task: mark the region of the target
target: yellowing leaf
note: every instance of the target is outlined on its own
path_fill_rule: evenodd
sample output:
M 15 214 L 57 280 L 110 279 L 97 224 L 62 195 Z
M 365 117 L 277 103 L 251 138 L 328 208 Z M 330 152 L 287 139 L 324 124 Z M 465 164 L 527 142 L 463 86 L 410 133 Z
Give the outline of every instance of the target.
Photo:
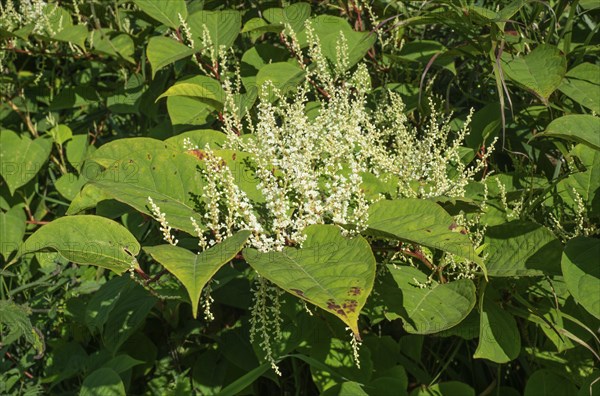
M 331 225 L 314 225 L 306 228 L 305 233 L 307 237 L 301 248 L 286 247 L 283 251 L 264 253 L 248 248 L 243 251 L 244 258 L 260 275 L 292 294 L 313 304 L 335 315 L 350 327 L 356 337 L 360 338 L 358 326 L 358 317 L 373 287 L 375 275 L 376 262 L 368 242 L 360 236 L 350 239 L 342 236 L 338 227 Z

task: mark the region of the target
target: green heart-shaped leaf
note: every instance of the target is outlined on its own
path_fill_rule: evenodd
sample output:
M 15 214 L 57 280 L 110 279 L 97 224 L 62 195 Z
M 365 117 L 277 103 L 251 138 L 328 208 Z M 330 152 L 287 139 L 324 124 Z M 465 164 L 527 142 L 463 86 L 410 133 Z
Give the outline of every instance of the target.
M 452 217 L 440 206 L 433 202 L 420 199 L 399 199 L 397 200 L 381 200 L 370 207 L 367 233 L 372 235 L 402 240 L 441 250 L 465 258 L 478 264 L 485 270 L 482 259 L 478 257 L 468 236 L 461 233 L 456 226 Z
M 219 82 L 211 78 L 204 76 L 197 76 L 184 82 L 179 82 L 172 86 L 157 98 L 158 100 L 164 97 L 177 96 L 182 96 L 194 98 L 202 102 L 207 104 L 216 109 L 221 109 L 225 98 L 225 94 Z
M 566 72 L 567 62 L 565 57 L 558 48 L 551 45 L 544 45 L 540 45 L 527 55 L 504 61 L 502 66 L 506 76 L 518 84 L 533 92 L 546 104 L 550 95 L 559 87 Z
M 80 396 L 109 395 L 119 396 L 126 395 L 125 387 L 118 373 L 111 369 L 106 367 L 102 367 L 87 375 L 81 385 Z
M 181 25 L 180 17 L 185 20 L 187 16 L 187 9 L 185 0 L 170 0 L 166 1 L 146 0 L 134 0 L 135 4 L 144 12 L 154 19 L 169 27 L 176 29 Z
M 497 293 L 489 285 L 484 295 L 481 296 L 479 305 L 480 313 L 479 338 L 479 343 L 473 357 L 487 359 L 497 363 L 506 363 L 518 357 L 521 349 L 521 340 L 517 323 L 513 315 L 503 309 L 497 301 L 498 299 Z
M 130 206 L 143 213 L 152 214 L 148 202 L 148 196 L 160 207 L 161 212 L 165 213 L 170 225 L 194 235 L 196 233 L 189 217 L 194 217 L 198 223 L 202 223 L 202 218 L 195 210 L 203 191 L 203 183 L 202 174 L 196 169 L 203 164 L 199 159 L 192 155 L 165 148 L 163 142 L 163 148 L 134 151 L 116 161 L 103 172 L 92 179 L 91 185 L 113 198 Z M 135 142 L 132 138 L 130 148 L 135 148 Z
M 251 248 L 244 249 L 243 254 L 247 262 L 262 276 L 288 292 L 334 314 L 350 327 L 356 337 L 360 337 L 357 323 L 360 312 L 372 290 L 375 276 L 376 262 L 368 242 L 360 236 L 350 239 L 342 236 L 338 227 L 331 225 L 314 225 L 306 228 L 305 233 L 307 237 L 301 248 L 285 248 L 280 252 L 263 253 Z
M 131 36 L 125 33 L 116 32 L 109 29 L 102 29 L 100 30 L 96 30 L 91 33 L 94 35 L 93 42 L 93 47 L 95 51 L 117 58 L 117 59 L 121 57 L 131 63 L 135 64 L 136 62 L 133 57 L 135 50 L 135 45 Z
M 150 247 L 144 247 L 144 250 L 180 280 L 188 292 L 192 305 L 192 312 L 194 317 L 197 317 L 198 305 L 202 290 L 207 283 L 218 270 L 225 264 L 234 258 L 237 253 L 241 250 L 251 233 L 250 231 L 240 231 L 222 242 L 210 248 L 203 252 L 196 254 L 186 249 L 180 247 L 169 245 L 162 245 Z
M 332 62 L 337 62 L 339 44 L 342 34 L 344 38 L 347 46 L 347 60 L 346 69 L 350 68 L 360 61 L 371 47 L 375 44 L 377 37 L 373 32 L 361 32 L 353 30 L 346 19 L 329 15 L 320 15 L 311 19 L 311 24 L 322 46 L 323 54 L 326 58 Z M 306 37 L 303 31 L 298 37 L 302 44 L 306 44 Z
M 554 120 L 549 124 L 544 132 L 534 136 L 537 137 L 556 137 L 565 139 L 584 144 L 596 150 L 600 150 L 600 117 L 590 115 L 578 114 L 574 114 L 561 117 Z
M 8 130 L 0 130 L 0 174 L 7 183 L 11 195 L 14 194 L 15 190 L 30 181 L 39 171 L 45 163 L 49 156 L 52 148 L 52 140 L 44 137 L 38 138 L 32 140 L 27 136 L 18 134 Z
M 524 390 L 524 396 L 545 396 L 568 395 L 592 395 L 596 392 L 590 391 L 592 384 L 586 388 L 582 387 L 578 394 L 577 388 L 571 381 L 566 380 L 564 376 L 556 373 L 555 371 L 547 369 L 540 369 L 530 375 Z M 596 379 L 593 375 L 589 375 L 589 379 Z
M 600 216 L 600 199 L 598 199 L 600 188 L 600 151 L 583 144 L 578 144 L 570 151 L 570 155 L 577 158 L 581 166 L 580 171 L 573 174 L 559 183 L 559 192 L 562 198 L 571 205 L 576 205 L 575 201 L 575 192 L 582 198 L 588 211 L 588 216 L 592 217 L 596 217 Z
M 256 81 L 258 92 L 261 92 L 265 89 L 270 91 L 271 86 L 264 86 L 265 82 L 270 81 L 273 85 L 276 88 L 284 94 L 290 91 L 293 91 L 304 78 L 305 72 L 300 67 L 295 64 L 284 62 L 276 62 L 263 66 L 256 75 Z M 277 98 L 274 93 L 268 91 L 269 101 L 273 101 Z
M 242 18 L 240 12 L 233 10 L 211 11 L 205 10 L 201 10 L 191 14 L 188 19 L 188 23 L 193 36 L 195 40 L 203 45 L 208 45 L 203 43 L 205 28 L 209 35 L 212 46 L 218 52 L 221 45 L 227 49 L 232 46 L 240 31 Z
M 159 36 L 150 38 L 146 51 L 148 59 L 152 68 L 152 73 L 153 79 L 158 70 L 176 61 L 184 58 L 193 54 L 194 50 L 183 44 L 170 38 Z
M 470 279 L 462 279 L 443 284 L 432 281 L 431 286 L 423 287 L 416 283 L 426 284 L 428 278 L 426 274 L 415 268 L 407 266 L 396 267 L 392 265 L 388 265 L 391 274 L 399 290 L 384 286 L 382 297 L 389 310 L 385 315 L 390 321 L 402 317 L 405 330 L 411 333 L 424 334 L 436 333 L 451 328 L 464 320 L 471 311 L 476 302 L 475 285 Z
M 304 23 L 311 13 L 311 8 L 309 3 L 299 3 L 291 4 L 283 8 L 270 8 L 264 11 L 263 14 L 264 18 L 274 25 L 284 25 L 289 24 L 295 32 L 299 32 L 304 29 Z
M 26 240 L 19 252 L 19 256 L 24 254 L 42 251 L 56 251 L 70 261 L 80 264 L 94 265 L 109 269 L 119 274 L 130 268 L 132 261 L 132 256 L 139 254 L 140 246 L 136 239 L 125 227 L 114 221 L 103 217 L 90 215 L 60 217 L 39 229 Z
M 600 66 L 590 63 L 585 62 L 578 65 L 568 71 L 563 81 L 559 87 L 560 91 L 578 103 L 597 113 L 600 113 L 600 102 L 597 97 L 600 93 Z
M 515 221 L 487 228 L 486 239 L 488 258 L 486 262 L 489 276 L 538 276 L 546 274 L 558 274 L 560 270 L 560 260 L 562 249 L 562 245 L 550 230 L 538 224 L 522 221 Z

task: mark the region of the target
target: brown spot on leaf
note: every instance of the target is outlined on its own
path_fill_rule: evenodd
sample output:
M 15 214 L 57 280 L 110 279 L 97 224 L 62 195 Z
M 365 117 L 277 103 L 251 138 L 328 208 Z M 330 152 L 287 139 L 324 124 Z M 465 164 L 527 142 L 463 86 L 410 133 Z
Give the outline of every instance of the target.
M 292 291 L 297 295 L 300 297 L 305 297 L 305 296 L 304 292 L 298 289 L 289 289 Z
M 357 296 L 361 294 L 362 292 L 362 288 L 355 286 L 353 288 L 352 286 L 348 292 L 348 295 L 353 296 Z
M 340 305 L 336 304 L 334 300 L 333 299 L 329 299 L 327 302 L 327 308 L 334 311 L 338 311 L 341 310 L 341 309 Z
M 205 152 L 199 149 L 194 149 L 192 150 L 188 150 L 187 153 L 188 153 L 195 156 L 200 160 L 202 160 L 204 159 L 206 155 Z
M 345 300 L 344 304 L 342 305 L 345 311 L 350 312 L 355 312 L 358 305 L 358 302 L 355 300 Z

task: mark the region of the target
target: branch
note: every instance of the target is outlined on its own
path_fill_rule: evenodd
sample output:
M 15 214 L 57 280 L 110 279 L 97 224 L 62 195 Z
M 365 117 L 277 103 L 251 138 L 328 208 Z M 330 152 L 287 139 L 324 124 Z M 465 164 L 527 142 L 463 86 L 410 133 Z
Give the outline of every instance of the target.
M 420 261 L 432 271 L 437 272 L 439 279 L 441 283 L 447 283 L 447 279 L 445 277 L 442 272 L 443 271 L 443 267 L 433 265 L 425 256 L 420 250 L 411 251 L 411 250 L 406 249 L 401 250 L 401 252 L 417 259 Z
M 150 278 L 145 281 L 146 285 L 149 285 L 150 283 L 154 283 L 158 281 L 162 276 L 169 272 L 167 269 L 162 269 L 160 272 L 151 278 Z
M 20 117 L 26 125 L 31 134 L 35 137 L 39 136 L 37 132 L 37 130 L 33 124 L 29 115 L 22 112 L 20 110 L 11 100 L 7 98 L 6 101 L 13 111 L 15 111 Z
M 416 248 L 414 250 L 404 249 L 400 246 L 394 247 L 375 247 L 371 246 L 373 251 L 394 251 L 402 253 L 406 255 L 417 259 L 422 262 L 425 266 L 433 272 L 437 272 L 439 278 L 441 283 L 447 283 L 447 280 L 443 274 L 443 267 L 433 265 L 421 251 Z

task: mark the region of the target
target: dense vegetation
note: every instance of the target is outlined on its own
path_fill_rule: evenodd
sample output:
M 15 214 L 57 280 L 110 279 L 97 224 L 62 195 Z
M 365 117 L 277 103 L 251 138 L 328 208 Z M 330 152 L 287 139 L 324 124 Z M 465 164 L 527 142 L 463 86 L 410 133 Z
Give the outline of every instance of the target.
M 600 395 L 600 118 L 599 5 L 597 0 L 501 1 L 346 1 L 301 3 L 257 1 L 131 0 L 1 0 L 0 25 L 0 394 L 21 394 L 418 395 Z

